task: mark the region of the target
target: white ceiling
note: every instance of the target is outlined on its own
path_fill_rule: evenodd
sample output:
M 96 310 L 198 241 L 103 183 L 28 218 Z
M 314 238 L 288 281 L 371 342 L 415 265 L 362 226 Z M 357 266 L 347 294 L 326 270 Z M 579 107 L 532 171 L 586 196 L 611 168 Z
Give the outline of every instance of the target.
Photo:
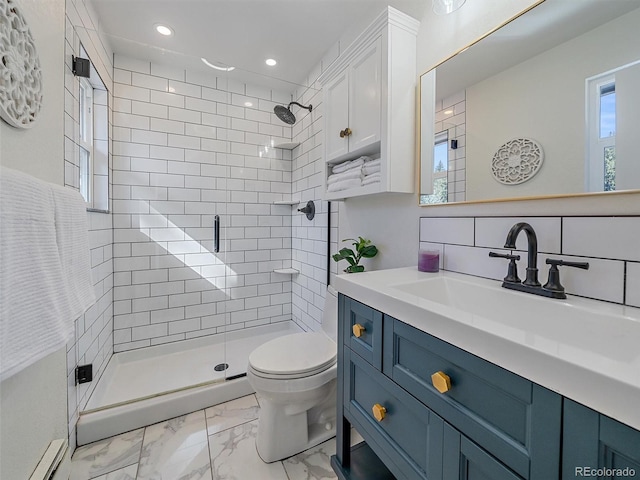
M 389 4 L 419 20 L 423 17 L 426 8 L 431 8 L 431 0 L 89 0 L 98 16 L 102 33 L 106 35 L 115 53 L 180 67 L 206 69 L 200 58 L 204 57 L 211 62 L 235 66 L 232 78 L 248 82 L 259 80 L 272 88 L 278 84 L 260 76 L 273 77 L 295 83 L 303 83 L 307 76 L 329 50 L 345 35 L 352 39 Z M 170 37 L 163 37 L 155 32 L 154 25 L 159 23 L 169 25 L 176 32 Z M 278 62 L 277 67 L 267 67 L 264 62 L 266 58 L 275 58 Z M 294 85 L 279 84 L 291 92 Z

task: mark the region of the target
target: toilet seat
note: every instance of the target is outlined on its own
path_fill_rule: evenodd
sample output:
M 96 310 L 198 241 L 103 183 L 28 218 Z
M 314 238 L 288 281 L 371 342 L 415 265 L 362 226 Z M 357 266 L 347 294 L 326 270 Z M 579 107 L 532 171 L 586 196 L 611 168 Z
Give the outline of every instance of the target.
M 315 375 L 326 370 L 335 364 L 337 360 L 337 346 L 327 335 L 321 332 L 303 332 L 280 337 L 267 342 L 254 350 L 249 357 L 249 366 L 254 374 L 263 378 L 282 379 L 289 379 L 302 378 Z

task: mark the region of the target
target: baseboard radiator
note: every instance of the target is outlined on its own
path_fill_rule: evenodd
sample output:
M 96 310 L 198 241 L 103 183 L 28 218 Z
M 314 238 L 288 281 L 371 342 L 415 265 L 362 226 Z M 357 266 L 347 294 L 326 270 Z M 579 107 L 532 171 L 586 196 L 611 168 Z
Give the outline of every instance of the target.
M 64 456 L 68 448 L 68 439 L 58 439 L 51 442 L 48 447 L 29 480 L 51 480 Z

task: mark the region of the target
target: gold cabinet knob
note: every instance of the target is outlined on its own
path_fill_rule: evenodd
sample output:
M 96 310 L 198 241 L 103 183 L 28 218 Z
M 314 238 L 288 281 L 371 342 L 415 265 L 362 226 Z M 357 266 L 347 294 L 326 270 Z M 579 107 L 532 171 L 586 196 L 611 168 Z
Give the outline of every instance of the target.
M 348 127 L 343 130 L 340 131 L 340 138 L 342 138 L 350 136 L 352 134 L 352 130 Z
M 431 375 L 432 385 L 441 393 L 445 393 L 451 389 L 451 381 L 450 377 L 443 372 L 439 371 Z
M 359 338 L 360 337 L 362 336 L 363 332 L 367 331 L 366 330 L 366 328 L 362 325 L 357 323 L 353 325 L 352 330 L 354 336 Z
M 373 415 L 375 419 L 379 422 L 380 422 L 385 418 L 386 412 L 387 411 L 385 407 L 379 404 L 375 404 L 372 408 Z

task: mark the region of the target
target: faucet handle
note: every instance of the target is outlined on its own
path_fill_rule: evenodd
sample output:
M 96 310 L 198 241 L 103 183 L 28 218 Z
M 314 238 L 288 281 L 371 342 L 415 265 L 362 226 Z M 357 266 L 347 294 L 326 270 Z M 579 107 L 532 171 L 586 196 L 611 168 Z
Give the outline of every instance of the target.
M 504 258 L 510 260 L 508 268 L 508 272 L 506 277 L 503 278 L 504 282 L 515 283 L 521 283 L 521 279 L 517 276 L 517 268 L 516 261 L 520 259 L 520 255 L 506 254 L 501 254 L 494 251 L 489 252 L 489 257 Z
M 563 296 L 559 298 L 567 298 L 564 294 L 564 288 L 560 282 L 558 266 L 566 266 L 589 270 L 589 263 L 585 262 L 572 262 L 547 258 L 546 260 L 546 264 L 551 265 L 548 275 L 548 281 L 543 287 L 544 290 L 561 293 Z
M 588 270 L 589 268 L 589 262 L 572 262 L 566 261 L 559 259 L 555 259 L 547 258 L 545 263 L 549 265 L 556 266 L 568 266 Z

